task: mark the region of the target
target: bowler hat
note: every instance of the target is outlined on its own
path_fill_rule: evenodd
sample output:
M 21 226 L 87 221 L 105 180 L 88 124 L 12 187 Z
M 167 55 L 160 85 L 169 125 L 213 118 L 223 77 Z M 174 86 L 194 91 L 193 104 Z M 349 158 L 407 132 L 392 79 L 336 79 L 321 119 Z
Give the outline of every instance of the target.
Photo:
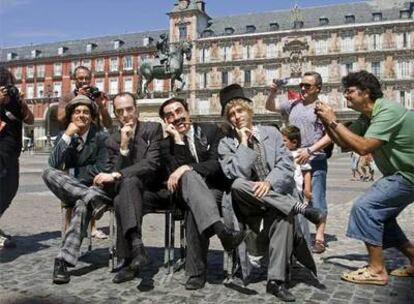
M 222 107 L 221 116 L 223 116 L 225 107 L 231 100 L 236 99 L 243 99 L 249 102 L 252 102 L 252 100 L 245 96 L 243 90 L 241 86 L 237 84 L 232 84 L 226 87 L 225 87 L 221 90 L 220 91 L 220 102 Z
M 66 105 L 65 110 L 66 117 L 70 118 L 74 109 L 79 105 L 84 105 L 88 106 L 91 112 L 91 116 L 94 117 L 96 113 L 96 109 L 91 99 L 84 95 L 80 94 L 70 100 L 68 104 Z

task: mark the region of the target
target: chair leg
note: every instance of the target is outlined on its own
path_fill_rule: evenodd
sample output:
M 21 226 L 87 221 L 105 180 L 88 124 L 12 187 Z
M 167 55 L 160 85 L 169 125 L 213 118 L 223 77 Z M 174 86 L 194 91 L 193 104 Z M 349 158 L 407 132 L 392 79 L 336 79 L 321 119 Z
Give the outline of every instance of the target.
M 171 224 L 170 237 L 170 241 L 169 258 L 168 273 L 171 273 L 174 262 L 174 258 L 175 242 L 175 221 L 174 221 L 172 212 L 169 212 L 170 224 Z
M 170 217 L 168 212 L 166 212 L 165 215 L 165 231 L 164 240 L 165 238 L 164 247 L 164 265 L 166 272 L 166 274 L 169 274 L 169 260 L 170 252 L 169 254 L 170 246 L 170 236 L 171 226 Z
M 182 220 L 180 222 L 180 258 L 174 264 L 173 272 L 177 272 L 181 270 L 184 266 L 185 265 L 186 253 L 186 246 L 185 227 L 185 222 L 186 221 Z

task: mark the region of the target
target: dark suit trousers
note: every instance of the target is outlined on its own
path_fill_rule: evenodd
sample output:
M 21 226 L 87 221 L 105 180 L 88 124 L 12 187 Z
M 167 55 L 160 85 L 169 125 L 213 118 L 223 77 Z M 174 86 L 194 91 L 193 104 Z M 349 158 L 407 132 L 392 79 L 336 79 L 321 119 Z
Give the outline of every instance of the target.
M 213 234 L 211 230 L 211 226 L 218 221 L 222 221 L 221 219 L 217 202 L 221 202 L 222 192 L 215 189 L 209 189 L 202 177 L 194 171 L 189 171 L 182 176 L 181 183 L 181 191 L 183 200 L 190 210 L 190 212 L 187 212 L 186 221 L 187 252 L 185 269 L 188 276 L 196 276 L 205 274 L 207 267 L 207 258 L 209 243 L 209 237 Z
M 7 157 L 4 161 L 5 168 L 0 168 L 0 217 L 10 205 L 17 191 L 19 182 L 19 162 L 17 157 Z

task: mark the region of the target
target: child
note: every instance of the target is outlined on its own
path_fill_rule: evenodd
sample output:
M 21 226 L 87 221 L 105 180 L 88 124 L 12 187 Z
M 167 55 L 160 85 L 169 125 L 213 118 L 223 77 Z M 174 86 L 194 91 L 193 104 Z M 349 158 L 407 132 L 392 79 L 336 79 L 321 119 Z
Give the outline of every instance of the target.
M 311 171 L 312 169 L 309 163 L 302 165 L 300 165 L 295 162 L 296 166 L 294 177 L 295 179 L 297 189 L 303 197 L 303 201 L 306 205 L 310 201 L 312 197 L 311 186 Z M 295 159 L 297 155 L 297 150 L 301 145 L 301 140 L 300 129 L 293 125 L 289 125 L 281 130 L 283 137 L 284 142 L 286 146 L 292 153 Z M 308 221 L 302 216 L 298 214 L 299 223 L 305 238 L 309 247 L 311 243 Z
M 351 181 L 357 181 L 363 178 L 359 170 L 360 156 L 360 155 L 354 152 L 351 152 L 351 164 L 352 176 Z

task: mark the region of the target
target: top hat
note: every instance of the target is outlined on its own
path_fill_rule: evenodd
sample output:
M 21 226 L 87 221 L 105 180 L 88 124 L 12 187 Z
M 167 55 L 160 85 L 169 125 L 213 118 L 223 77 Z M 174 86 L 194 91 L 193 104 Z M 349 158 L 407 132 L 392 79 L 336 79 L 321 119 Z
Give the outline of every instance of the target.
M 221 116 L 223 116 L 225 107 L 231 100 L 236 99 L 243 99 L 249 102 L 252 102 L 252 100 L 245 96 L 243 90 L 241 86 L 237 84 L 232 84 L 226 87 L 225 87 L 221 90 L 220 91 L 220 102 L 222 107 Z

